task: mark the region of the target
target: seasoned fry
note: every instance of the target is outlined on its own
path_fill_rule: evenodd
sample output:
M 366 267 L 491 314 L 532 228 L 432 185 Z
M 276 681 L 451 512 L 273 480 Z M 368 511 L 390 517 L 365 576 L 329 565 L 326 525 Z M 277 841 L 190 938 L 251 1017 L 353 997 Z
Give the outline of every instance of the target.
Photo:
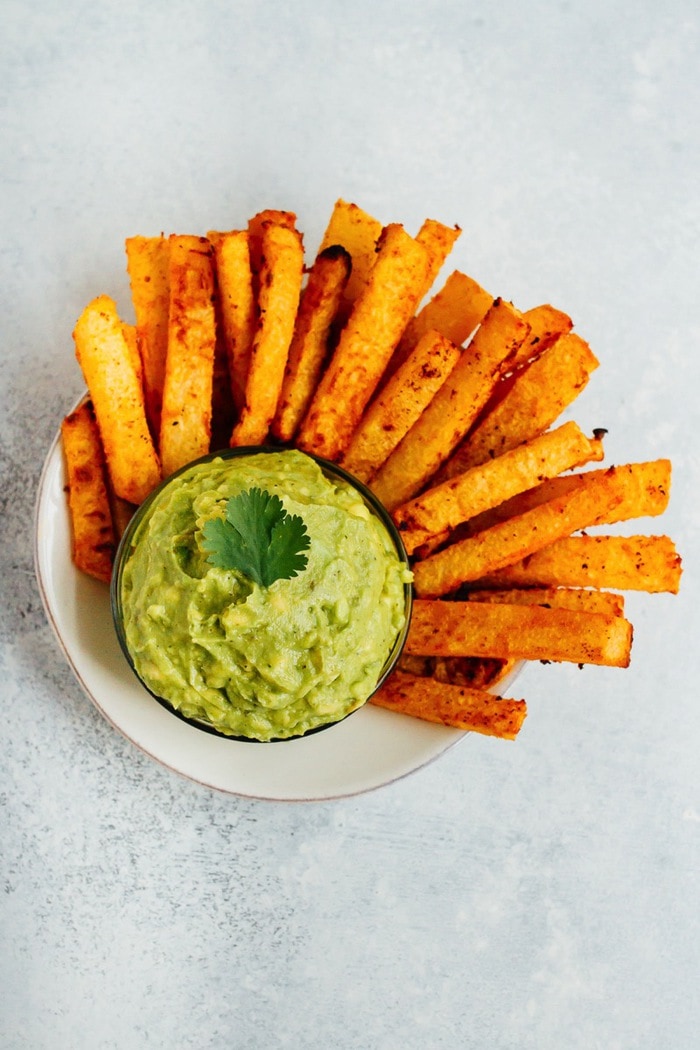
M 160 465 L 147 424 L 143 393 L 114 300 L 107 296 L 99 296 L 86 307 L 77 322 L 74 332 L 76 354 L 91 396 L 113 488 L 117 495 L 131 503 L 139 504 L 160 481 Z
M 422 338 L 406 361 L 392 377 L 364 414 L 341 461 L 345 468 L 365 482 L 370 480 L 425 409 L 460 358 L 460 349 L 436 331 L 429 331 Z
M 248 223 L 250 261 L 256 295 L 259 290 L 258 285 L 264 252 L 263 235 L 265 227 L 269 224 L 285 227 L 290 230 L 296 230 L 296 224 L 297 218 L 294 212 L 275 209 L 264 209 L 251 218 Z
M 536 358 L 563 336 L 571 332 L 573 325 L 571 318 L 566 314 L 548 304 L 544 304 L 526 311 L 522 314 L 530 327 L 530 332 L 527 339 L 523 342 L 513 363 L 515 369 Z
M 639 517 L 658 516 L 666 510 L 669 501 L 671 481 L 671 463 L 668 459 L 626 464 L 615 467 L 614 484 L 622 498 L 611 510 L 602 511 L 589 526 L 607 525 Z M 466 536 L 482 531 L 497 523 L 518 516 L 554 498 L 575 490 L 582 476 L 590 480 L 607 474 L 610 468 L 602 468 L 594 471 L 564 475 L 548 480 L 484 513 L 475 516 L 460 530 Z
M 465 596 L 468 601 L 487 601 L 504 604 L 541 605 L 547 607 L 620 615 L 624 615 L 624 596 L 613 592 L 592 590 L 577 587 L 547 586 L 537 587 L 484 590 L 469 590 Z
M 616 478 L 616 468 L 612 467 L 600 475 L 588 479 L 585 474 L 579 475 L 576 488 L 512 519 L 495 525 L 485 531 L 457 542 L 417 563 L 414 568 L 414 585 L 416 593 L 423 597 L 437 597 L 451 592 L 463 583 L 479 579 L 515 562 L 561 538 L 586 527 L 601 514 L 612 509 L 622 501 Z
M 444 285 L 409 322 L 403 335 L 390 361 L 382 381 L 383 385 L 398 370 L 428 331 L 435 330 L 460 347 L 481 322 L 493 304 L 494 298 L 474 280 L 460 271 L 454 271 L 447 279 Z
M 230 441 L 231 446 L 258 445 L 265 441 L 277 408 L 300 299 L 303 273 L 303 246 L 300 234 L 289 226 L 268 222 L 263 225 L 259 301 L 259 319 L 252 348 L 246 384 L 245 403 L 239 420 L 233 430 Z
M 449 684 L 465 686 L 475 689 L 492 691 L 492 687 L 509 675 L 515 667 L 517 661 L 482 657 L 456 657 L 434 656 L 430 657 L 414 655 L 403 652 L 397 664 L 398 670 L 424 677 L 429 677 Z
M 524 721 L 527 711 L 525 701 L 500 698 L 486 692 L 465 687 L 443 683 L 431 678 L 420 677 L 396 670 L 374 696 L 371 702 L 377 706 L 439 724 L 499 737 L 505 739 L 515 739 Z
M 211 414 L 216 331 L 214 300 L 215 296 L 214 272 L 211 246 L 207 238 L 185 235 L 170 235 L 170 304 L 168 346 L 161 418 L 160 446 L 164 478 L 168 476 L 185 464 L 209 451 L 211 432 Z
M 425 247 L 428 253 L 429 263 L 423 292 L 424 296 L 431 288 L 441 269 L 462 231 L 459 226 L 449 227 L 438 221 L 428 218 L 423 223 L 416 236 L 416 240 Z
M 375 263 L 377 244 L 382 231 L 382 223 L 354 204 L 338 199 L 335 204 L 319 249 L 319 253 L 335 245 L 343 247 L 350 255 L 352 262 L 352 269 L 343 295 L 348 311 L 366 285 L 371 271 Z
M 146 413 L 152 435 L 157 440 L 160 430 L 160 418 L 168 340 L 169 288 L 169 240 L 163 236 L 150 237 L 134 236 L 126 239 L 125 244 L 129 277 L 136 322 L 137 343 L 143 367 L 143 379 Z
M 365 288 L 356 302 L 330 363 L 320 382 L 297 437 L 297 445 L 304 451 L 313 452 L 330 460 L 336 460 L 348 445 L 353 433 L 409 318 L 413 313 L 424 283 L 428 262 L 426 250 L 396 223 L 384 228 L 379 242 L 377 258 Z
M 238 230 L 225 233 L 210 232 L 208 236 L 214 248 L 222 323 L 232 396 L 236 410 L 240 413 L 245 402 L 245 389 L 252 345 L 255 333 L 257 315 L 249 248 L 249 231 Z
M 124 337 L 128 350 L 134 371 L 136 375 L 138 383 L 143 387 L 143 367 L 141 358 L 138 347 L 138 340 L 136 328 L 134 325 L 123 323 L 122 328 Z
M 63 420 L 61 431 L 67 472 L 68 500 L 72 530 L 72 559 L 78 569 L 104 582 L 110 582 L 113 561 L 116 548 L 116 538 L 111 514 L 106 481 L 106 466 L 98 428 L 91 401 L 85 399 L 78 408 Z
M 414 604 L 406 651 L 423 655 L 480 656 L 626 667 L 629 663 L 632 640 L 632 625 L 622 616 L 560 608 L 548 608 L 537 605 L 500 604 L 487 602 L 429 601 L 419 599 Z
M 564 537 L 521 561 L 486 576 L 478 581 L 479 586 L 515 586 L 519 587 L 559 585 L 569 587 L 589 587 L 641 591 L 652 593 L 678 593 L 682 571 L 681 559 L 672 540 L 664 535 L 624 537 L 605 535 Z
M 387 460 L 372 481 L 372 489 L 390 511 L 406 502 L 422 489 L 464 436 L 483 407 L 500 375 L 528 333 L 528 327 L 517 310 L 498 298 L 493 303 L 472 341 L 430 403 Z
M 558 339 L 526 368 L 498 384 L 492 403 L 486 406 L 483 416 L 440 471 L 439 481 L 446 480 L 507 451 L 545 431 L 573 401 L 587 384 L 591 373 L 599 364 L 586 343 L 574 333 Z
M 337 315 L 352 268 L 351 256 L 341 245 L 332 245 L 318 255 L 310 271 L 307 284 L 302 295 L 286 366 L 280 397 L 271 431 L 281 442 L 290 442 L 308 408 L 329 354 L 329 341 L 331 326 Z
M 592 443 L 574 422 L 568 422 L 555 430 L 550 431 L 452 479 L 429 489 L 417 498 L 396 509 L 393 516 L 401 532 L 406 550 L 411 553 L 431 538 L 455 527 L 472 516 L 487 511 L 515 495 L 531 488 L 543 479 L 553 477 L 585 461 L 593 451 Z

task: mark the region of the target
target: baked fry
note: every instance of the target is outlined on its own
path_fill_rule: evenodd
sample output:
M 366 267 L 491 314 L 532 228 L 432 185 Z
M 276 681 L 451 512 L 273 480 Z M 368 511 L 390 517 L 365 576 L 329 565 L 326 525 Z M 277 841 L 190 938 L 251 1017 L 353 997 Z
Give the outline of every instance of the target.
M 564 537 L 524 559 L 498 571 L 487 575 L 478 581 L 478 586 L 508 587 L 551 586 L 608 588 L 656 593 L 678 593 L 682 571 L 681 559 L 672 540 L 664 535 L 626 537 L 605 535 Z
M 364 414 L 341 461 L 346 469 L 365 482 L 369 481 L 425 409 L 460 358 L 460 349 L 436 331 L 429 331 L 422 338 L 405 362 L 392 377 Z
M 424 284 L 428 261 L 426 250 L 405 232 L 400 224 L 391 224 L 383 229 L 378 245 L 377 257 L 365 288 L 356 302 L 328 367 L 322 378 L 298 433 L 297 444 L 303 451 L 312 452 L 331 460 L 337 459 L 347 447 L 360 418 L 415 307 Z
M 303 274 L 303 246 L 300 234 L 293 228 L 272 222 L 263 224 L 259 298 L 259 318 L 251 352 L 245 392 L 245 402 L 238 422 L 232 432 L 230 441 L 231 447 L 263 444 L 267 436 L 277 408 L 300 299 Z
M 527 339 L 523 342 L 513 363 L 513 367 L 517 368 L 536 358 L 563 336 L 571 332 L 573 325 L 571 318 L 562 311 L 555 308 L 548 304 L 543 304 L 523 312 L 523 316 L 530 326 L 530 332 Z
M 442 289 L 435 294 L 409 322 L 393 355 L 382 380 L 382 385 L 398 370 L 428 331 L 435 330 L 457 345 L 464 344 L 484 318 L 492 305 L 494 298 L 474 280 L 460 271 L 454 271 L 447 279 Z
M 211 246 L 207 238 L 187 235 L 171 235 L 169 239 L 170 249 L 170 302 L 168 344 L 161 419 L 160 443 L 163 476 L 167 477 L 186 463 L 207 453 L 210 447 L 213 374 L 216 339 L 214 270 Z
M 334 245 L 339 245 L 349 253 L 352 263 L 351 272 L 343 296 L 347 313 L 366 285 L 371 271 L 375 263 L 377 244 L 382 231 L 382 223 L 354 204 L 338 199 L 335 204 L 319 249 L 319 254 Z
M 444 683 L 431 678 L 420 677 L 396 670 L 370 701 L 377 706 L 435 723 L 511 740 L 515 738 L 521 728 L 527 712 L 525 701 L 497 697 L 487 692 Z
M 232 396 L 236 410 L 239 414 L 245 402 L 245 389 L 252 345 L 255 333 L 257 314 L 249 247 L 249 232 L 244 229 L 225 233 L 211 232 L 207 236 L 213 245 L 222 324 Z
M 135 236 L 125 239 L 127 267 L 136 322 L 136 331 L 138 348 L 143 367 L 143 380 L 146 414 L 152 434 L 157 441 L 160 430 L 160 418 L 168 340 L 169 288 L 169 248 L 168 239 L 162 235 L 154 237 Z
M 439 481 L 446 480 L 507 451 L 547 430 L 585 387 L 598 362 L 588 346 L 578 335 L 570 334 L 558 339 L 528 366 L 498 384 L 491 403 L 487 405 L 480 420 L 440 471 Z
M 602 510 L 589 527 L 612 524 L 635 518 L 660 515 L 666 510 L 669 501 L 671 484 L 671 462 L 667 459 L 619 465 L 615 469 L 614 482 L 621 499 L 611 510 Z M 601 468 L 594 471 L 564 475 L 549 480 L 504 502 L 485 513 L 476 515 L 460 529 L 464 536 L 473 535 L 498 523 L 520 515 L 554 498 L 575 490 L 581 477 L 591 480 L 606 475 L 610 468 Z
M 624 596 L 613 592 L 594 590 L 578 587 L 555 586 L 480 590 L 469 590 L 465 596 L 468 601 L 487 601 L 504 604 L 542 605 L 546 607 L 603 613 L 620 616 L 624 614 Z
M 519 493 L 524 492 L 546 478 L 551 478 L 584 462 L 592 453 L 592 444 L 575 422 L 567 422 L 555 430 L 546 433 L 472 469 L 428 490 L 413 500 L 397 508 L 393 515 L 409 555 L 432 537 L 450 530 L 474 515 L 488 510 Z
M 291 230 L 296 230 L 297 218 L 295 212 L 275 209 L 264 209 L 252 217 L 248 222 L 249 247 L 250 261 L 253 276 L 254 290 L 257 297 L 259 290 L 259 282 L 262 259 L 264 254 L 263 233 L 266 226 L 271 223 L 276 226 L 281 226 Z
M 548 608 L 538 605 L 501 604 L 485 602 L 433 601 L 417 599 L 414 604 L 406 651 L 422 655 L 479 656 L 626 667 L 629 663 L 632 640 L 632 625 L 622 616 L 560 608 Z
M 390 511 L 406 502 L 422 489 L 464 436 L 482 409 L 500 375 L 528 333 L 528 327 L 517 310 L 505 301 L 497 299 L 493 303 L 474 337 L 428 406 L 395 449 L 373 479 L 371 488 Z
M 431 288 L 441 269 L 462 231 L 457 225 L 449 227 L 438 221 L 428 218 L 423 223 L 416 236 L 416 240 L 425 247 L 428 253 L 429 263 L 423 292 L 424 296 Z
M 74 335 L 76 355 L 90 393 L 113 488 L 117 495 L 131 503 L 140 504 L 161 479 L 160 466 L 146 418 L 144 396 L 114 300 L 107 296 L 98 296 L 84 309 L 75 326 Z
M 616 478 L 617 468 L 613 467 L 589 480 L 585 474 L 579 474 L 576 488 L 527 512 L 453 544 L 414 565 L 414 586 L 416 594 L 425 597 L 437 597 L 453 592 L 460 584 L 479 579 L 521 559 L 565 536 L 589 526 L 599 515 L 612 509 L 622 501 Z
M 331 326 L 337 315 L 352 268 L 350 253 L 340 245 L 334 245 L 320 252 L 310 270 L 307 284 L 302 294 L 285 370 L 281 393 L 272 427 L 272 434 L 282 442 L 290 442 L 308 408 L 328 357 Z
M 110 581 L 116 545 L 116 538 L 111 513 L 106 480 L 106 464 L 91 400 L 84 400 L 78 408 L 63 420 L 61 431 L 67 474 L 68 500 L 72 532 L 72 559 L 78 569 L 104 582 Z

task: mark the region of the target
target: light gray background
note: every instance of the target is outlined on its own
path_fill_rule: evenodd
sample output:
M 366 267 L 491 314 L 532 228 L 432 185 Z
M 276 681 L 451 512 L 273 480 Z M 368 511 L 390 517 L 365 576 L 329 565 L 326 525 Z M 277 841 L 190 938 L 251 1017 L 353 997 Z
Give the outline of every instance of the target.
M 0 89 L 2 116 L 0 603 L 0 1044 L 5 1050 L 97 1048 L 528 1048 L 689 1050 L 698 1045 L 698 839 L 700 835 L 697 562 L 700 518 L 697 391 L 700 216 L 699 67 L 700 11 L 692 0 L 425 2 L 116 2 L 1 0 Z M 75 317 L 92 296 L 107 291 L 129 312 L 122 242 L 128 234 L 232 228 L 265 205 L 296 210 L 312 254 L 338 195 L 415 230 L 426 215 L 464 227 L 451 262 L 524 309 L 546 300 L 568 311 L 602 362 L 573 415 L 584 427 L 609 427 L 608 462 L 671 455 L 675 468 L 672 505 L 663 522 L 644 521 L 637 529 L 670 532 L 684 554 L 685 574 L 680 596 L 631 596 L 627 606 L 637 632 L 629 671 L 532 666 L 518 680 L 531 712 L 517 744 L 471 736 L 436 764 L 372 794 L 327 804 L 279 805 L 218 796 L 157 767 L 103 722 L 70 675 L 41 610 L 32 563 L 32 509 L 40 468 L 60 420 L 83 387 L 70 340 Z

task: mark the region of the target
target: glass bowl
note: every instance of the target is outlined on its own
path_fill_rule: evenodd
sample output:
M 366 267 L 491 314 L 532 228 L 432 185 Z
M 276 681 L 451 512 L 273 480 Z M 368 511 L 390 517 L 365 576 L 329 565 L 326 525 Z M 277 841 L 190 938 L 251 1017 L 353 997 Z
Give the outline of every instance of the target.
M 116 554 L 110 592 L 112 616 L 120 646 L 131 669 L 148 693 L 176 717 L 201 730 L 226 739 L 258 743 L 262 742 L 255 736 L 243 736 L 224 732 L 205 719 L 186 716 L 163 697 L 154 692 L 139 674 L 127 641 L 124 619 L 123 592 L 124 571 L 138 539 L 139 529 L 163 494 L 177 484 L 181 476 L 195 467 L 220 460 L 224 462 L 244 457 L 289 451 L 285 448 L 269 446 L 247 446 L 211 453 L 189 463 L 163 481 L 138 508 L 125 529 Z M 344 482 L 358 493 L 370 514 L 382 524 L 391 541 L 399 561 L 409 571 L 409 561 L 399 532 L 385 507 L 363 483 L 336 464 L 305 452 L 306 457 L 317 464 L 327 480 Z M 367 697 L 350 711 L 316 725 L 303 732 L 267 738 L 264 742 L 278 742 L 298 739 L 327 729 L 348 717 L 363 706 L 380 687 L 393 670 L 403 651 L 408 633 L 412 611 L 413 591 L 411 583 L 407 582 L 403 586 L 404 608 L 404 622 L 383 665 L 376 683 Z

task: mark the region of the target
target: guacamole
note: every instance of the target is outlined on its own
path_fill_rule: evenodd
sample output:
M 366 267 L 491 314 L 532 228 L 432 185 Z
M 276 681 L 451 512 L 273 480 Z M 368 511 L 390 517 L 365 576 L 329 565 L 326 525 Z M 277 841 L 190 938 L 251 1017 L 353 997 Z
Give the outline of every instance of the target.
M 188 718 L 206 722 L 224 734 L 263 740 L 295 736 L 340 719 L 364 703 L 372 692 L 405 622 L 405 585 L 411 577 L 384 523 L 369 509 L 359 492 L 341 478 L 328 477 L 313 459 L 297 451 L 276 451 L 225 458 L 218 457 L 190 466 L 162 488 L 147 507 L 127 542 L 119 585 L 123 622 L 123 638 L 137 674 L 151 691 Z M 237 570 L 216 567 L 207 560 L 202 531 L 207 520 L 224 515 L 226 500 L 256 487 L 280 497 L 287 512 L 302 517 L 310 539 L 307 567 L 296 576 L 262 587 Z

